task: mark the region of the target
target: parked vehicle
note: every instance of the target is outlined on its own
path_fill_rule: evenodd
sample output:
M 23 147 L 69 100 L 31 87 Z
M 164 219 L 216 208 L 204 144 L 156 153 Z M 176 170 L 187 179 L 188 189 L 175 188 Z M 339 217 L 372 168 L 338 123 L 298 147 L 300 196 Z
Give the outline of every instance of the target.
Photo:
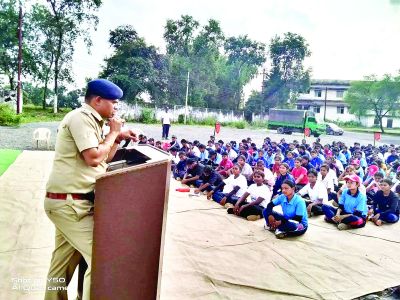
M 344 131 L 344 130 L 335 124 L 333 123 L 327 123 L 326 126 L 326 134 L 331 135 L 343 135 Z
M 326 133 L 326 124 L 320 123 L 317 122 L 314 112 L 310 111 L 303 110 L 281 109 L 270 109 L 269 112 L 268 128 L 277 130 L 277 133 L 284 134 L 291 134 L 294 132 L 303 132 L 308 127 L 310 131 L 310 135 L 314 135 L 316 137 Z

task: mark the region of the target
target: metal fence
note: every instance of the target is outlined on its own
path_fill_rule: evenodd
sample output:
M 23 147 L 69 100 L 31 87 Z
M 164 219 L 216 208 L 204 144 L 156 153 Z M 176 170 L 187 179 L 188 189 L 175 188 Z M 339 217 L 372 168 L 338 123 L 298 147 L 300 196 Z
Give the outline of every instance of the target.
M 197 121 L 203 120 L 209 118 L 213 118 L 220 122 L 240 121 L 244 120 L 244 113 L 241 111 L 226 110 L 220 109 L 215 109 L 195 107 L 187 106 L 187 117 Z M 135 104 L 128 104 L 120 101 L 118 109 L 120 116 L 130 120 L 139 120 L 142 114 L 143 109 L 148 107 Z M 168 110 L 172 115 L 172 120 L 176 122 L 179 120 L 179 116 L 184 116 L 186 111 L 185 106 L 179 105 L 175 105 Z M 155 107 L 150 109 L 153 109 L 155 119 L 160 120 L 162 115 L 164 111 L 164 107 Z

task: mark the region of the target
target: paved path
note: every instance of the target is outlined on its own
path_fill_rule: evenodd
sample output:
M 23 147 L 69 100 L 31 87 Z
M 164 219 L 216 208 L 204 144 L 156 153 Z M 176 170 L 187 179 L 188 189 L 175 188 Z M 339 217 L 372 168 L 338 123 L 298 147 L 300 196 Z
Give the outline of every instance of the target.
M 8 127 L 0 126 L 0 148 L 19 149 L 23 150 L 34 149 L 32 138 L 33 132 L 36 128 L 43 127 L 51 129 L 52 133 L 52 144 L 54 147 L 56 133 L 59 122 L 43 122 L 39 123 L 31 123 L 22 125 L 19 127 Z M 283 137 L 288 141 L 296 140 L 300 141 L 304 136 L 298 132 L 292 135 L 277 135 L 275 130 L 271 131 L 264 129 L 240 129 L 223 127 L 219 135 L 217 135 L 217 139 L 222 139 L 224 142 L 234 140 L 239 141 L 244 138 L 250 137 L 256 144 L 260 145 L 265 137 L 269 136 L 273 140 L 279 141 Z M 179 140 L 185 138 L 192 141 L 196 139 L 205 144 L 214 131 L 214 127 L 197 126 L 171 125 L 170 135 L 174 134 L 177 135 Z M 373 135 L 368 133 L 345 132 L 343 136 L 321 136 L 322 143 L 330 143 L 333 141 L 344 141 L 349 145 L 358 142 L 365 145 L 369 143 L 373 144 Z M 153 137 L 156 140 L 161 138 L 161 125 L 154 125 L 129 123 L 125 126 L 138 129 L 149 137 Z M 400 145 L 400 136 L 384 135 L 382 138 L 381 143 Z M 307 139 L 311 142 L 315 140 L 314 136 Z

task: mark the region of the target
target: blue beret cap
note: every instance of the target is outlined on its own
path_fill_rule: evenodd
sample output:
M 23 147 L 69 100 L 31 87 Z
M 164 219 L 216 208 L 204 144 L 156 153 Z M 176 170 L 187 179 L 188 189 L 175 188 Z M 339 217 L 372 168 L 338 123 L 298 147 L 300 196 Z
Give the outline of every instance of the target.
M 123 92 L 120 87 L 108 80 L 104 79 L 96 79 L 89 82 L 87 88 L 87 94 L 92 95 L 100 96 L 101 98 L 113 100 L 122 98 L 123 94 Z

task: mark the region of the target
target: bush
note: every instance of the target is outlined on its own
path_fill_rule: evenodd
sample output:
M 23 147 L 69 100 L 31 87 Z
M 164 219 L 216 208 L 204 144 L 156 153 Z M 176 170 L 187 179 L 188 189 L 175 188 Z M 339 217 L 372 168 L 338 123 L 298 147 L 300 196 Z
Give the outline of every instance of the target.
M 178 122 L 179 124 L 183 124 L 184 122 L 184 114 L 179 114 L 178 117 Z
M 149 108 L 143 108 L 141 112 L 140 119 L 139 117 L 139 122 L 146 124 L 156 123 L 154 122 L 156 122 L 154 110 Z
M 346 122 L 340 121 L 328 121 L 327 119 L 326 123 L 334 123 L 338 125 L 338 126 L 347 127 L 363 127 L 361 123 L 362 122 L 356 121 L 344 121 Z
M 257 128 L 268 128 L 268 121 L 258 120 L 257 121 L 253 121 L 251 124 L 252 127 Z
M 19 124 L 21 119 L 19 115 L 17 115 L 14 111 L 9 105 L 5 104 L 0 104 L 0 125 L 7 126 L 14 126 Z
M 222 122 L 222 125 L 225 126 L 230 127 L 234 127 L 238 129 L 242 129 L 246 128 L 247 124 L 247 122 L 245 121 L 232 121 L 228 122 Z

